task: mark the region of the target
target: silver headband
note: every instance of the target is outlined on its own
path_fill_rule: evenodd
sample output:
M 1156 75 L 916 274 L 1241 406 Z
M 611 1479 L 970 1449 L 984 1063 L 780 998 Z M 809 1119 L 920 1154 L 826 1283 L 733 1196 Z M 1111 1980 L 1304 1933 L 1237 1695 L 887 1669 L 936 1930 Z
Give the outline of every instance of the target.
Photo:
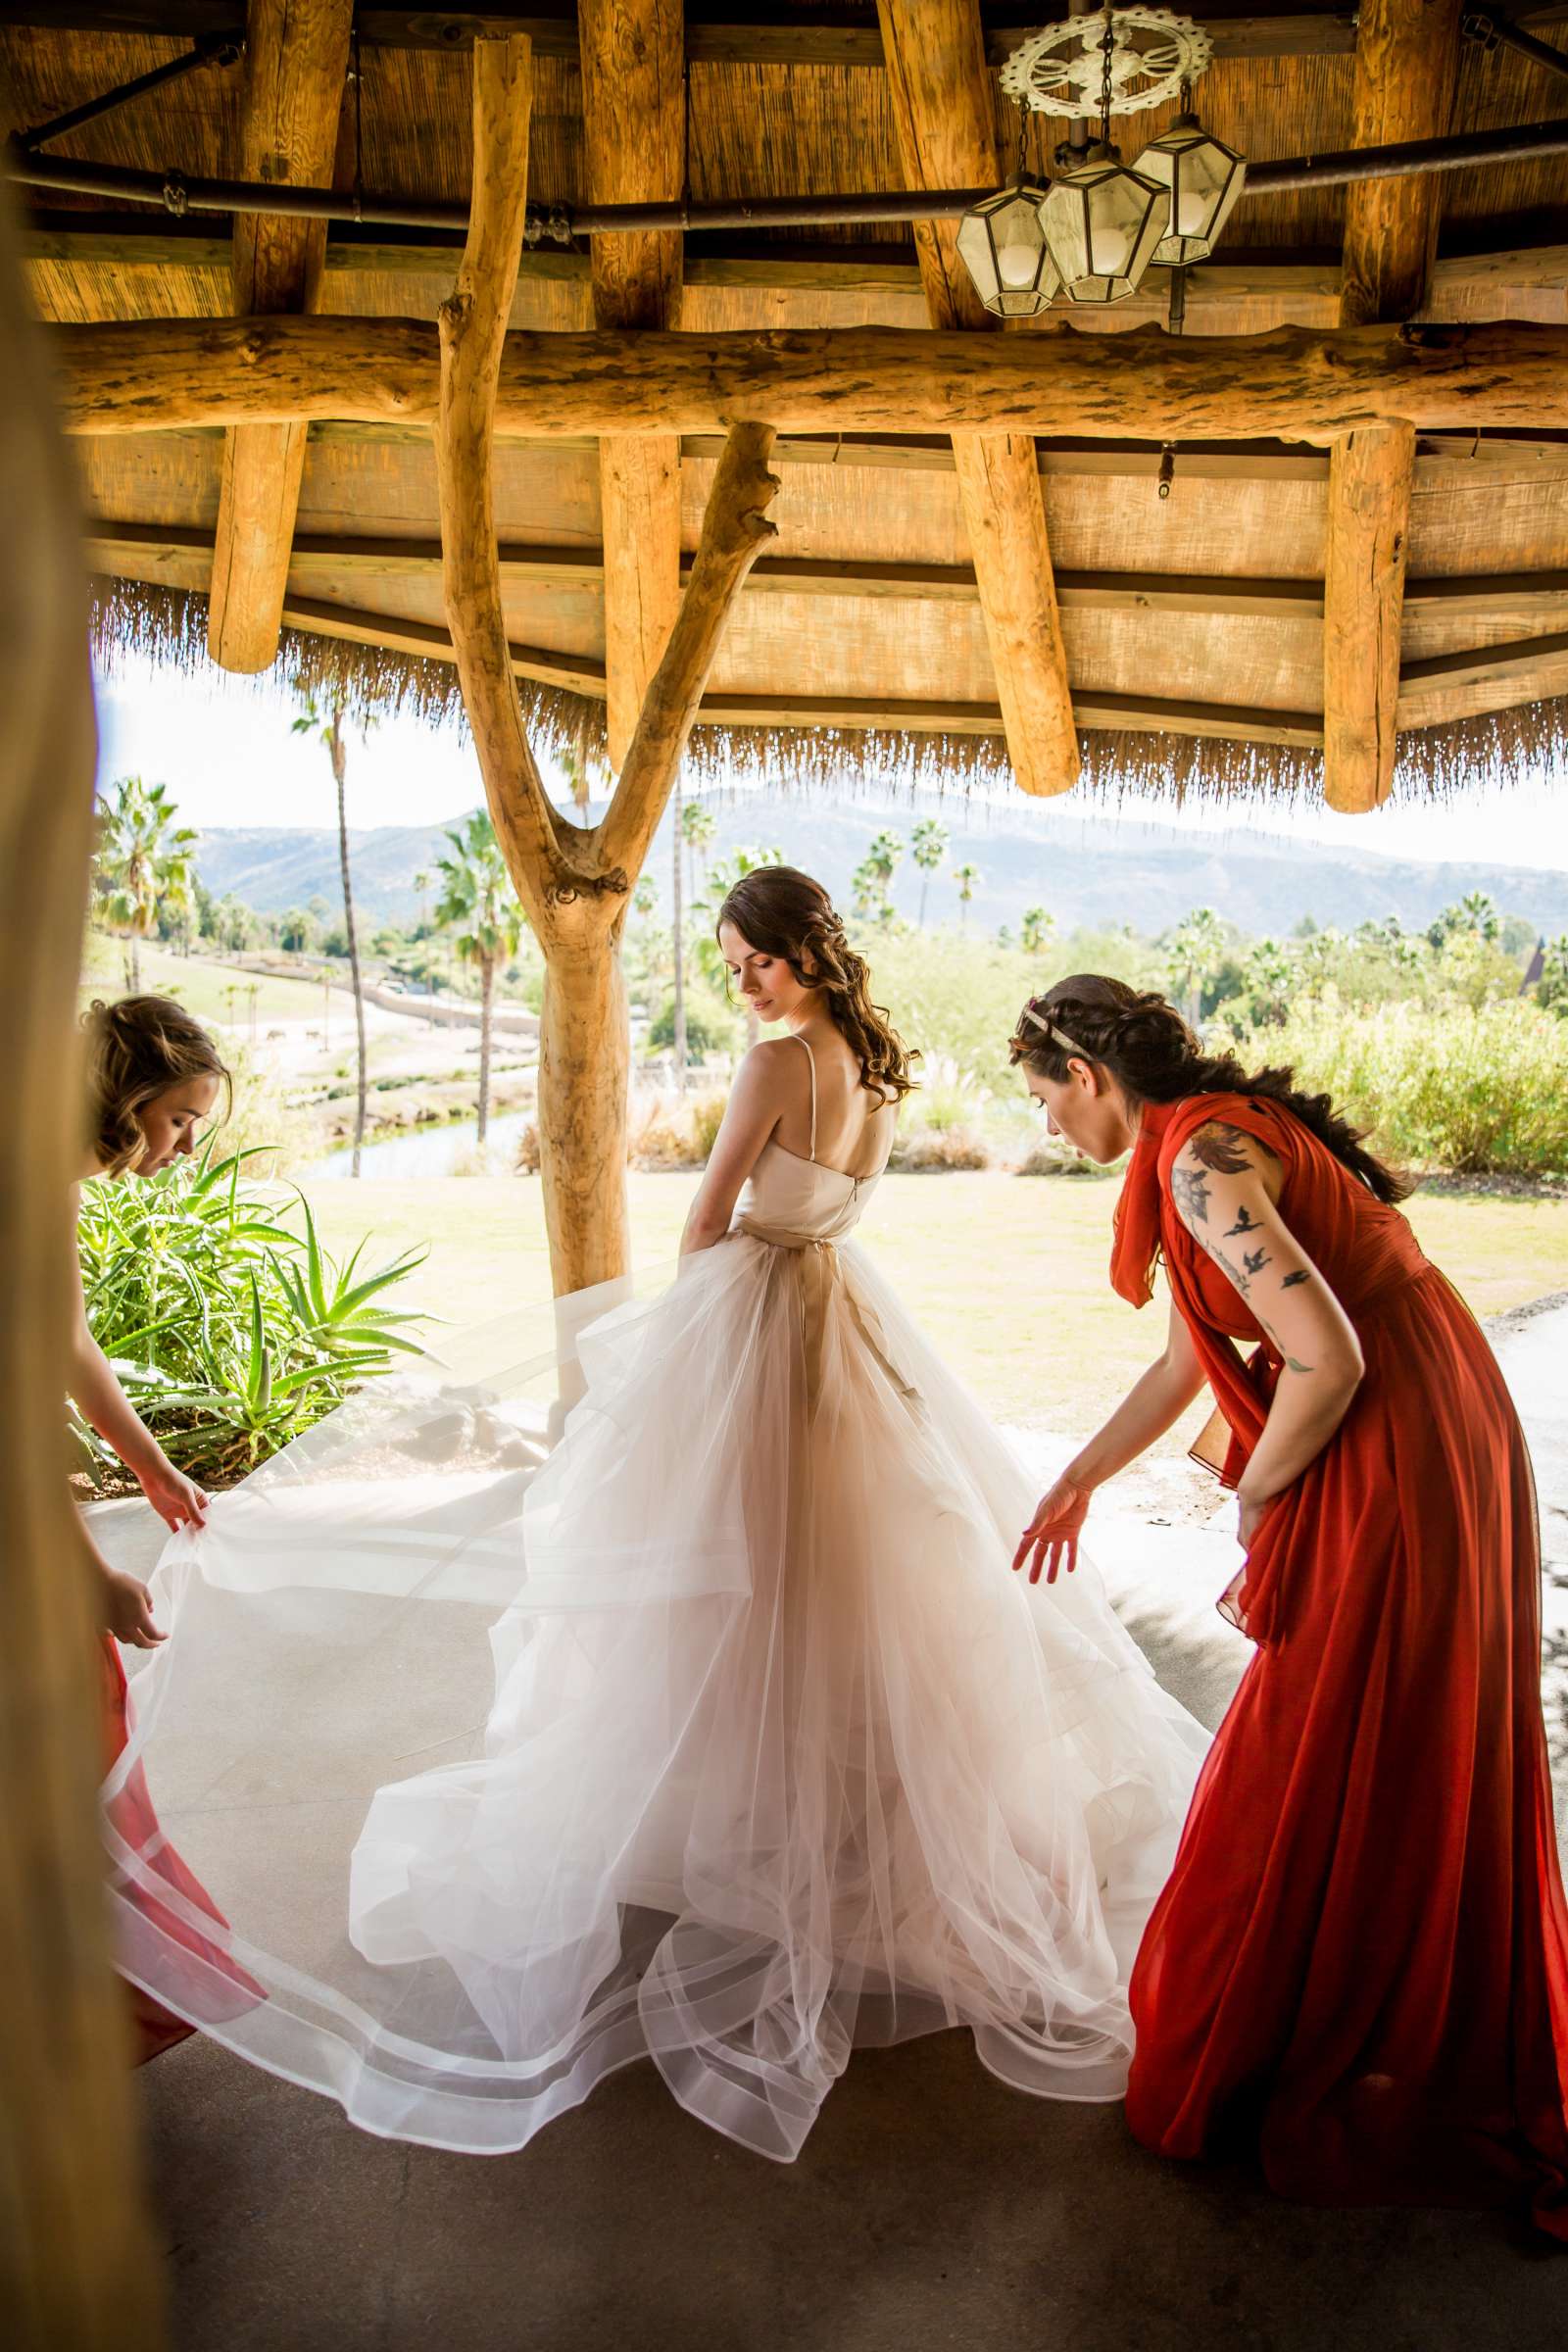
M 1070 1056 L 1092 1061 L 1095 1057 L 1053 1022 L 1034 1011 L 1030 1005 L 1023 1008 L 1023 1018 L 1045 1033 L 1047 1037 Z

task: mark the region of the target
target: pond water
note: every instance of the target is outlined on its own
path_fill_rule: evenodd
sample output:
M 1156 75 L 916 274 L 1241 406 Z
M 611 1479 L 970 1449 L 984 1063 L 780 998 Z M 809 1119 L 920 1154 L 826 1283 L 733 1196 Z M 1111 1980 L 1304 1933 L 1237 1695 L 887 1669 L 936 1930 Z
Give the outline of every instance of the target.
M 426 1127 L 365 1144 L 362 1153 L 362 1175 L 367 1178 L 409 1180 L 450 1176 L 477 1151 L 477 1123 L 472 1120 Z M 490 1118 L 486 1150 L 493 1174 L 511 1173 L 516 1147 L 532 1114 L 516 1111 Z M 352 1167 L 352 1146 L 343 1146 L 305 1167 L 300 1173 L 309 1179 L 350 1178 Z

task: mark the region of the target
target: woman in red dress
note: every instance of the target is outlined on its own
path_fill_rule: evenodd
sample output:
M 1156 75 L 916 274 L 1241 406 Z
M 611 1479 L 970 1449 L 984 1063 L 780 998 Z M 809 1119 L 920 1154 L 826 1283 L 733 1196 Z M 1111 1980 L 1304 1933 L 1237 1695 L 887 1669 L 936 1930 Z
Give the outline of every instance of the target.
M 93 1005 L 84 1020 L 88 1047 L 91 1138 L 84 1173 L 91 1177 L 148 1176 L 189 1154 L 228 1074 L 206 1029 L 172 1000 L 145 996 Z M 208 1496 L 174 1466 L 136 1414 L 91 1332 L 78 1286 L 72 1352 L 71 1393 L 78 1409 L 136 1478 L 149 1501 L 171 1529 L 203 1525 Z M 186 1923 L 174 1931 L 200 1968 L 219 1968 L 248 2001 L 261 1991 L 227 1960 L 221 1948 L 226 1923 L 163 1836 L 139 1766 L 105 1793 L 105 1818 L 112 1838 L 139 1853 L 182 1907 L 211 1922 L 218 1938 L 211 1941 Z M 127 1741 L 127 1686 L 117 1642 L 150 1648 L 162 1641 L 145 1584 L 106 1562 L 88 1536 L 88 1547 L 98 1584 L 101 1719 L 104 1774 L 111 1778 Z M 193 2028 L 127 1979 L 134 2062 L 143 2063 L 191 2034 Z M 139 1889 L 134 1901 L 154 1909 L 167 1936 L 172 1916 Z
M 1024 1008 L 1011 1051 L 1055 1127 L 1100 1163 L 1133 1151 L 1118 1210 L 1111 1281 L 1135 1306 L 1149 1301 L 1162 1260 L 1172 1298 L 1167 1349 L 1043 1499 L 1014 1562 L 1035 1577 L 1070 1567 L 1091 1494 L 1169 1428 L 1208 1383 L 1230 1432 L 1220 1475 L 1238 1491 L 1245 1565 L 1221 1605 L 1258 1645 L 1200 1776 L 1172 1877 L 1148 1925 L 1130 1987 L 1138 2038 L 1126 2108 L 1139 2140 L 1177 2158 L 1250 2146 L 1278 2191 L 1316 2203 L 1528 2204 L 1543 2230 L 1568 2239 L 1568 1930 L 1542 1717 L 1539 1518 L 1525 1438 L 1486 1338 L 1396 1207 L 1409 1187 L 1372 1156 L 1326 1098 L 1297 1091 L 1290 1074 L 1208 1056 L 1169 1004 L 1100 976 L 1066 979 Z

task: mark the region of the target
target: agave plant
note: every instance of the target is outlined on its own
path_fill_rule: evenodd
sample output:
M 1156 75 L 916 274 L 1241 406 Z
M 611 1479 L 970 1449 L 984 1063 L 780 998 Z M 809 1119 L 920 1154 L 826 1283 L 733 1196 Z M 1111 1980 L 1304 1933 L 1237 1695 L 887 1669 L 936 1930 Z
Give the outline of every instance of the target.
M 385 1294 L 421 1264 L 424 1251 L 410 1251 L 371 1272 L 360 1273 L 364 1243 L 341 1268 L 320 1244 L 308 1201 L 296 1195 L 303 1231 L 283 1220 L 292 1215 L 243 1179 L 256 1150 L 217 1157 L 212 1142 L 197 1161 L 139 1184 L 97 1182 L 84 1187 L 78 1242 L 88 1320 L 136 1409 L 173 1460 L 204 1483 L 222 1484 L 240 1476 L 331 1410 L 360 1383 L 386 1375 L 401 1357 L 425 1353 L 414 1330 L 428 1318 L 385 1303 Z M 74 1424 L 93 1483 L 103 1490 L 121 1481 L 119 1462 L 78 1416 Z

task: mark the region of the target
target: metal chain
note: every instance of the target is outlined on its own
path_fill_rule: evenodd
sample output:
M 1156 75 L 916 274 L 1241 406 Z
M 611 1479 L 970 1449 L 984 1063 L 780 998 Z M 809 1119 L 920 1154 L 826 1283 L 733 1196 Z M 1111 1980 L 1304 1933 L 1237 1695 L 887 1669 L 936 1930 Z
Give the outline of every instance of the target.
M 1101 136 L 1102 144 L 1109 145 L 1110 138 L 1113 53 L 1114 49 L 1114 10 L 1107 2 L 1104 13 L 1104 29 L 1102 46 L 1102 113 Z

